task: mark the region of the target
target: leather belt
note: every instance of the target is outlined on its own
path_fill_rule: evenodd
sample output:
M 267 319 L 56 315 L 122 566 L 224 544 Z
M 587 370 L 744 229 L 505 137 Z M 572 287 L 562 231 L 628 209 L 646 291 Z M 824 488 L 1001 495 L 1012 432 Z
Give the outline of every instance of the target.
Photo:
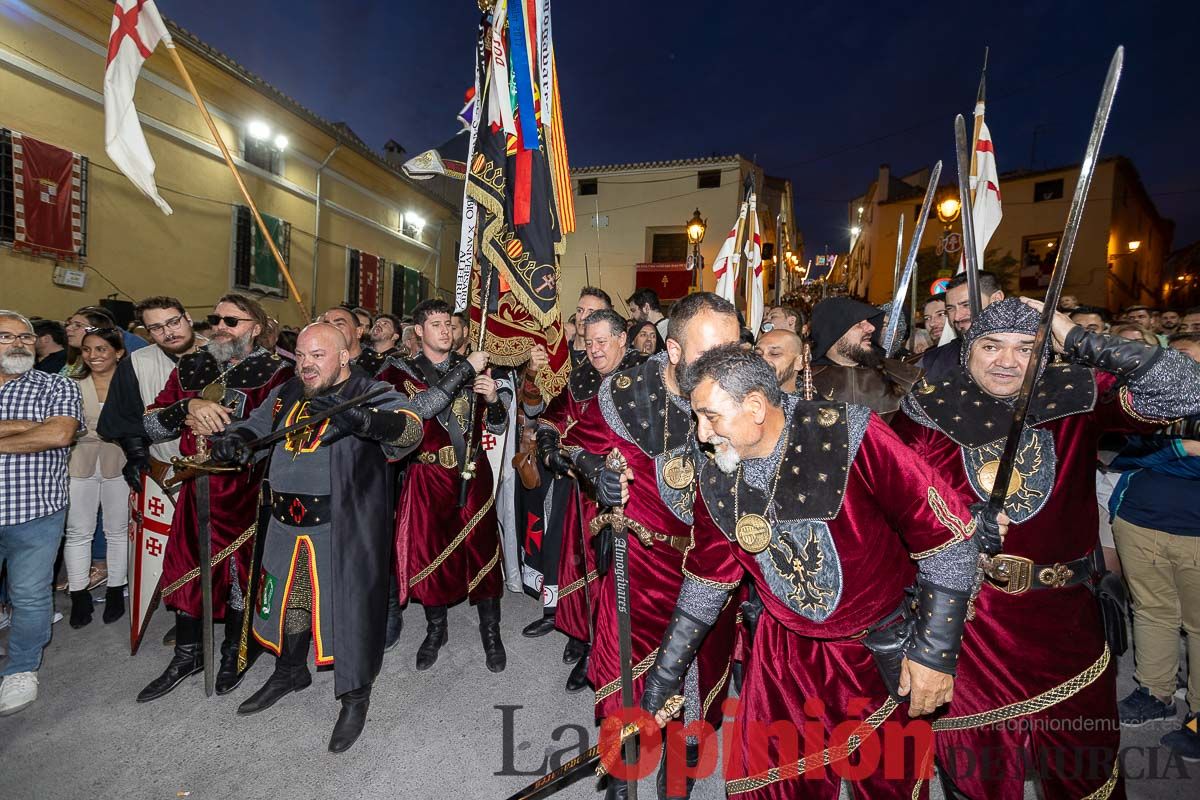
M 331 495 L 317 495 L 295 494 L 272 491 L 272 517 L 281 523 L 293 527 L 313 527 L 331 521 Z
M 438 464 L 447 469 L 455 469 L 458 465 L 458 459 L 456 451 L 453 445 L 447 445 L 436 451 L 422 451 L 418 453 L 416 457 L 419 462 L 427 464 Z
M 654 542 L 660 542 L 665 543 L 682 553 L 686 552 L 691 543 L 690 537 L 680 536 L 671 536 L 655 532 L 652 536 Z
M 1030 590 L 1063 588 L 1080 584 L 1090 580 L 1092 571 L 1092 555 L 1064 563 L 1038 564 L 1027 558 L 1004 554 L 1000 554 L 987 559 L 984 570 L 987 580 L 995 588 L 1009 594 L 1022 594 Z

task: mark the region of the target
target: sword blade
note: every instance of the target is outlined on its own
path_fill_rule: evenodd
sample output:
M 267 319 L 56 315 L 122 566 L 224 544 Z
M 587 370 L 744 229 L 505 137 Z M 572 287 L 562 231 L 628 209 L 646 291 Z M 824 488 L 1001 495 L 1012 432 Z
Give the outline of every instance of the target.
M 1046 294 L 1039 328 L 1014 409 L 1013 420 L 1009 430 L 989 500 L 989 506 L 996 511 L 1003 510 L 1034 387 L 1046 361 L 1051 324 L 1062 291 L 1089 190 L 1099 155 L 1101 143 L 1111 110 L 1123 65 L 1124 47 L 1119 45 L 1110 63 L 1086 149 L 1049 286 Z
M 199 577 L 201 589 L 202 617 L 202 640 L 205 696 L 211 698 L 215 687 L 213 624 L 211 518 L 210 474 L 201 472 L 196 479 L 199 557 Z
M 981 310 L 981 302 L 978 279 L 979 271 L 978 254 L 976 248 L 972 200 L 970 184 L 971 142 L 967 136 L 964 117 L 960 113 L 955 120 L 956 155 L 960 200 L 961 223 L 963 231 L 963 248 L 969 300 L 972 319 L 976 318 Z
M 939 159 L 935 164 L 931 173 L 919 215 L 915 222 L 914 229 L 904 268 L 893 299 L 892 309 L 882 342 L 886 355 L 890 358 L 898 348 L 896 340 L 903 308 L 903 302 L 906 297 L 915 267 L 921 240 L 930 211 L 942 170 L 942 163 Z
M 904 255 L 903 247 L 904 217 L 902 212 L 899 217 L 896 250 L 893 277 L 893 292 L 895 292 L 900 276 L 900 271 Z

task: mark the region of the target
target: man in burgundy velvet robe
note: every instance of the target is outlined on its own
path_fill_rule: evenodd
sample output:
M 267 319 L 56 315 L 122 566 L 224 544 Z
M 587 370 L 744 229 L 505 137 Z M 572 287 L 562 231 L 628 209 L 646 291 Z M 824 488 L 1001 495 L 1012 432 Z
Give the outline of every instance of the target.
M 481 369 L 486 360 L 486 353 L 464 357 L 452 352 L 451 308 L 442 300 L 426 300 L 413 309 L 414 324 L 421 329 L 421 352 L 411 359 L 389 361 L 377 378 L 392 384 L 411 399 L 437 385 L 449 386 L 454 398 L 443 411 L 425 419 L 422 445 L 407 467 L 396 519 L 396 560 L 401 603 L 410 596 L 424 606 L 428 631 L 417 652 L 416 669 L 430 669 L 447 639 L 447 607 L 465 599 L 477 606 L 486 667 L 494 673 L 504 670 L 507 659 L 499 633 L 500 601 L 503 590 L 501 551 L 490 463 L 482 447 L 475 448 L 475 471 L 464 506 L 459 506 L 467 431 L 502 433 L 507 425 L 507 407 L 490 375 L 480 374 L 465 382 L 456 379 L 460 372 Z M 468 418 L 470 392 L 480 395 L 473 420 Z
M 267 326 L 267 314 L 255 300 L 235 293 L 220 299 L 208 321 L 214 326 L 209 344 L 180 360 L 142 422 L 149 440 L 156 442 L 179 438 L 181 454 L 186 457 L 208 452 L 208 438 L 249 415 L 273 390 L 293 376 L 291 364 L 255 344 Z M 216 683 L 217 694 L 226 694 L 236 687 L 244 674 L 237 670 L 237 653 L 258 508 L 258 495 L 265 468 L 261 466 L 228 475 L 213 474 L 210 479 L 213 607 L 214 619 L 224 619 L 224 637 Z M 179 492 L 165 553 L 161 583 L 163 604 L 176 613 L 176 639 L 173 657 L 166 670 L 139 693 L 137 702 L 146 702 L 167 694 L 184 679 L 203 669 L 198 523 L 194 481 L 186 481 Z
M 1023 774 L 1028 761 L 1036 770 L 1046 798 L 1123 797 L 1124 787 L 1118 768 L 1119 725 L 1116 711 L 1115 662 L 1105 642 L 1096 601 L 1088 585 L 1092 569 L 1089 555 L 1097 545 L 1095 466 L 1099 436 L 1107 431 L 1132 431 L 1162 426 L 1166 419 L 1194 412 L 1200 403 L 1200 377 L 1196 366 L 1175 352 L 1086 331 L 1058 313 L 1052 330 L 1056 348 L 1067 362 L 1048 364 L 1036 387 L 1004 508 L 1013 523 L 974 603 L 975 620 L 966 629 L 958 685 L 948 711 L 936 724 L 939 762 L 962 792 L 975 800 L 1014 800 L 1023 796 Z M 1012 417 L 1011 399 L 1017 395 L 1039 323 L 1040 303 L 1009 298 L 988 305 L 964 336 L 960 368 L 916 390 L 903 402 L 904 413 L 894 421 L 898 433 L 962 494 L 982 500 L 989 496 Z
M 598 431 L 578 424 L 593 403 L 605 377 L 617 371 L 630 369 L 642 363 L 645 357 L 634 351 L 626 350 L 627 338 L 624 318 L 609 308 L 591 312 L 583 323 L 585 352 L 588 360 L 573 369 L 566 390 L 555 397 L 538 417 L 539 457 L 550 460 L 563 473 L 571 464 L 554 457 L 560 446 L 599 452 L 604 443 L 597 440 Z M 564 660 L 571 658 L 575 663 L 565 686 L 570 693 L 585 689 L 590 644 L 588 609 L 596 609 L 598 580 L 593 549 L 581 540 L 580 530 L 585 532 L 598 511 L 595 502 L 575 489 L 573 480 L 564 474 L 554 480 L 566 484 L 557 577 L 558 594 L 554 625 L 569 638 Z
M 739 340 L 739 325 L 733 305 L 711 293 L 694 293 L 673 306 L 666 352 L 656 354 L 640 365 L 609 375 L 570 433 L 586 445 L 568 450 L 575 472 L 595 488 L 598 504 L 609 507 L 622 505 L 631 527 L 627 552 L 631 619 L 633 697 L 640 696 L 643 676 L 653 660 L 683 578 L 683 556 L 689 543 L 698 459 L 691 408 L 679 388 L 679 376 L 705 349 Z M 599 582 L 595 607 L 595 637 L 588 666 L 588 679 L 596 690 L 595 713 L 598 720 L 613 714 L 622 708 L 615 582 L 611 568 Z M 719 618 L 687 681 L 687 694 L 693 701 L 686 711 L 692 719 L 706 718 L 715 726 L 721 722 L 721 703 L 728 688 L 735 610 L 731 604 Z M 623 499 L 619 475 L 603 466 L 611 450 L 619 449 L 634 477 Z M 609 780 L 609 796 L 623 797 L 624 781 Z
M 931 766 L 932 749 L 903 751 L 910 717 L 928 714 L 952 696 L 960 641 L 979 551 L 973 537 L 977 525 L 963 500 L 867 407 L 827 401 L 810 401 L 780 392 L 772 368 L 759 356 L 734 347 L 717 348 L 702 356 L 688 375 L 700 439 L 714 446 L 716 455 L 700 472 L 692 545 L 685 558 L 683 588 L 646 684 L 642 707 L 656 712 L 679 688 L 684 669 L 733 591 L 749 575 L 764 603 L 746 668 L 731 753 L 726 750 L 726 792 L 736 798 L 837 798 L 842 776 L 852 781 L 854 797 L 923 797 L 922 769 Z M 680 758 L 668 756 L 667 789 L 677 792 L 685 777 Z M 800 747 L 786 747 L 783 737 L 766 739 L 766 727 L 781 725 Z M 889 657 L 878 663 L 869 645 Z

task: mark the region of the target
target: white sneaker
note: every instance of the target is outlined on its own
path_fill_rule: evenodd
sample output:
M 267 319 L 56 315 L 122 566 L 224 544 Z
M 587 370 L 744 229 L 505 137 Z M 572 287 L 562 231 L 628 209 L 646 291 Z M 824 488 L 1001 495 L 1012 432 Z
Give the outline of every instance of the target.
M 52 624 L 55 624 L 63 619 L 63 614 L 56 611 L 52 618 Z
M 37 699 L 38 689 L 38 680 L 36 672 L 22 672 L 6 676 L 0 686 L 0 716 L 5 716 L 17 713 L 31 704 Z
M 11 610 L 6 606 L 0 606 L 0 630 L 10 627 L 11 622 Z

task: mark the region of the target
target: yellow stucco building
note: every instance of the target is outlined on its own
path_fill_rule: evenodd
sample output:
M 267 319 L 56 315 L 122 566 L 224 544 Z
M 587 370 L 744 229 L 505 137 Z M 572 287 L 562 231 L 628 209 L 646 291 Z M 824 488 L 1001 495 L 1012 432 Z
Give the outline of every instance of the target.
M 175 212 L 166 217 L 113 167 L 104 150 L 103 78 L 113 4 L 104 0 L 5 0 L 0 6 L 0 127 L 86 156 L 85 256 L 59 265 L 83 271 L 83 288 L 55 284 L 55 260 L 17 250 L 0 233 L 0 306 L 59 320 L 76 308 L 112 295 L 126 301 L 156 294 L 176 295 L 196 314 L 203 314 L 223 292 L 244 288 L 248 241 L 242 197 L 189 93 L 162 46 L 146 61 L 134 98 L 157 170 L 159 191 Z M 303 300 L 304 313 L 284 295 L 260 294 L 269 312 L 286 325 L 300 325 L 312 313 L 348 300 L 363 303 L 353 276 L 360 252 L 382 258 L 377 310 L 401 313 L 422 295 L 452 295 L 461 195 L 407 179 L 396 161 L 375 153 L 346 126 L 323 119 L 168 21 L 181 56 L 206 102 L 261 212 L 286 223 L 286 258 Z
M 1116 310 L 1135 304 L 1157 305 L 1163 297 L 1162 266 L 1171 248 L 1174 223 L 1161 217 L 1129 159 L 1115 155 L 1098 161 L 1064 288 L 1065 295 L 1074 295 L 1080 303 Z M 1000 176 L 1003 218 L 987 246 L 989 265 L 1001 271 L 1008 292 L 1035 297 L 1044 295 L 1079 173 L 1079 165 L 1053 169 L 1008 173 Z M 849 203 L 849 225 L 863 229 L 849 255 L 845 276 L 851 292 L 878 304 L 891 300 L 898 220 L 904 214 L 906 252 L 928 180 L 928 169 L 898 177 L 884 164 L 866 192 Z M 929 297 L 929 285 L 940 273 L 953 274 L 957 267 L 962 217 L 946 226 L 931 212 L 920 246 L 926 250 L 917 279 L 919 297 Z M 959 196 L 955 177 L 944 172 L 934 205 L 944 198 Z M 951 251 L 946 254 L 944 267 L 939 243 L 946 232 L 950 234 Z

